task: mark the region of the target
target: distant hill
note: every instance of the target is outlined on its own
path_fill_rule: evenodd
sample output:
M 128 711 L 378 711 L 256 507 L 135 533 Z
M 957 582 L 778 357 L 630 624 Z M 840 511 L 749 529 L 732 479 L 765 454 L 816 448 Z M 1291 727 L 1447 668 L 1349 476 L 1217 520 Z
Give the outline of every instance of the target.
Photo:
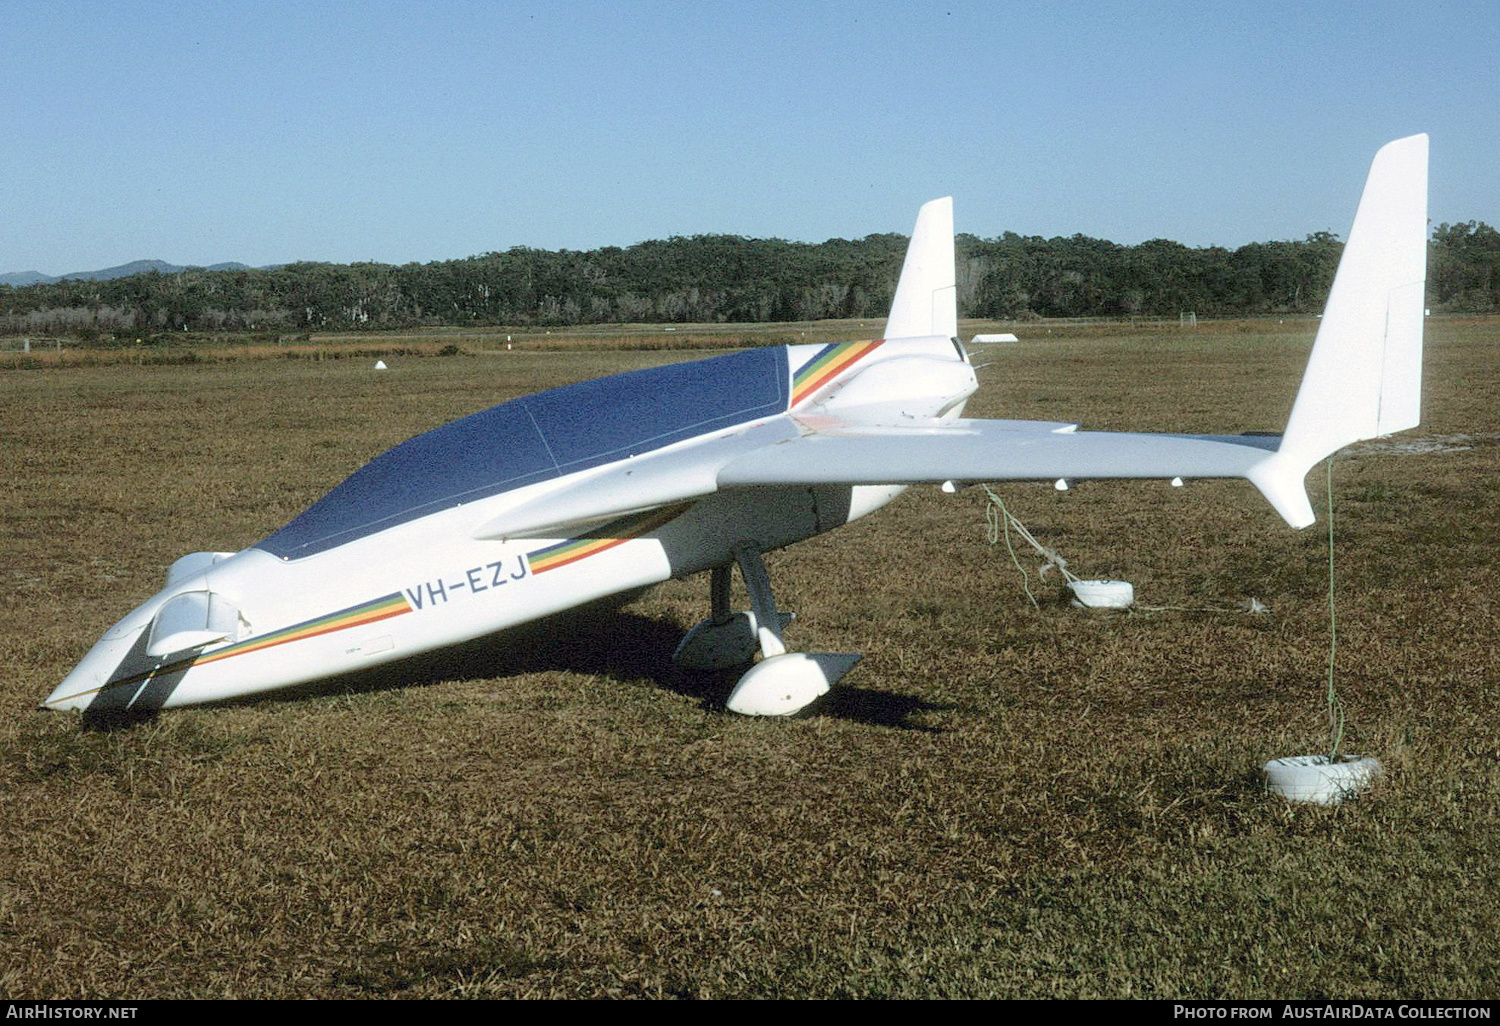
M 161 273 L 174 273 L 189 269 L 185 266 L 171 264 L 158 260 L 138 260 L 126 264 L 98 270 L 73 272 L 57 276 L 49 276 L 37 271 L 25 271 L 0 274 L 0 283 L 18 287 L 42 283 L 55 283 L 65 279 L 84 280 L 110 280 L 155 271 Z M 250 266 L 237 262 L 228 262 L 212 265 L 201 269 L 213 271 L 252 270 Z
M 12 272 L 0 275 L 0 284 L 4 284 L 19 287 L 39 283 L 49 283 L 58 280 L 36 271 L 24 271 L 22 272 Z

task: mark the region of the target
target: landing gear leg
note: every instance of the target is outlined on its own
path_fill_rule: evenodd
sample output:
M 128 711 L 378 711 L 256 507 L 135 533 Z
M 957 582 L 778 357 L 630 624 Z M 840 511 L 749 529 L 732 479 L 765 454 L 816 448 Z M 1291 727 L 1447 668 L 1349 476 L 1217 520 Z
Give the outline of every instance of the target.
M 747 665 L 752 662 L 759 647 L 755 613 L 733 611 L 731 607 L 731 564 L 711 570 L 711 616 L 693 627 L 683 639 L 673 654 L 674 661 L 690 670 L 707 671 L 720 670 Z
M 789 716 L 802 711 L 824 694 L 860 660 L 858 654 L 818 653 L 788 653 L 782 637 L 783 619 L 777 608 L 767 573 L 758 551 L 749 545 L 740 544 L 733 551 L 751 597 L 757 643 L 763 659 L 742 676 L 726 702 L 730 710 L 744 715 Z
M 711 571 L 711 616 L 690 629 L 674 653 L 673 660 L 687 669 L 710 671 L 749 665 L 758 654 L 762 659 L 742 676 L 727 701 L 729 710 L 746 715 L 789 716 L 801 711 L 824 694 L 861 659 L 857 654 L 787 652 L 782 631 L 795 614 L 779 611 L 759 550 L 744 542 L 732 550 L 749 593 L 752 610 L 735 612 L 731 607 L 731 565 L 719 566 Z

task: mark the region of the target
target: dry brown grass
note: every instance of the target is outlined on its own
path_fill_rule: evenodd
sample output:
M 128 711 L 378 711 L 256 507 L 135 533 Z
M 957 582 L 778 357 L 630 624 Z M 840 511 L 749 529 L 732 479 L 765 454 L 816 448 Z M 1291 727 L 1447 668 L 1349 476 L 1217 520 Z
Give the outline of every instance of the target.
M 1226 609 L 1253 595 L 1270 607 L 1262 618 L 1224 612 L 1082 615 L 1061 604 L 1052 580 L 1040 616 L 1027 605 L 1010 560 L 984 543 L 983 494 L 913 490 L 879 515 L 771 557 L 780 597 L 799 612 L 794 644 L 867 655 L 819 715 L 792 721 L 745 720 L 721 711 L 731 676 L 698 680 L 670 664 L 671 644 L 706 609 L 706 580 L 672 582 L 617 612 L 593 610 L 568 627 L 482 644 L 406 668 L 406 678 L 241 705 L 178 711 L 125 729 L 97 731 L 34 707 L 111 621 L 156 589 L 168 562 L 187 551 L 254 543 L 368 457 L 418 431 L 518 393 L 687 354 L 564 351 L 396 361 L 380 375 L 364 359 L 67 367 L 0 374 L 0 574 L 0 991 L 10 997 L 867 996 L 1497 997 L 1494 853 L 1500 840 L 1496 634 L 1500 323 L 1433 323 L 1423 437 L 1467 435 L 1469 448 L 1423 455 L 1370 451 L 1337 464 L 1341 683 L 1353 748 L 1378 754 L 1388 771 L 1373 793 L 1337 808 L 1293 807 L 1262 792 L 1255 769 L 1267 759 L 1321 749 L 1326 628 L 1323 534 L 1287 530 L 1245 484 L 1137 484 L 1004 488 L 1009 506 L 1086 576 L 1127 578 L 1144 604 Z M 1088 427 L 1171 431 L 1275 429 L 1284 421 L 1309 337 L 1306 324 L 1145 336 L 1118 329 L 1023 329 L 1023 344 L 988 349 L 972 414 L 1085 420 Z

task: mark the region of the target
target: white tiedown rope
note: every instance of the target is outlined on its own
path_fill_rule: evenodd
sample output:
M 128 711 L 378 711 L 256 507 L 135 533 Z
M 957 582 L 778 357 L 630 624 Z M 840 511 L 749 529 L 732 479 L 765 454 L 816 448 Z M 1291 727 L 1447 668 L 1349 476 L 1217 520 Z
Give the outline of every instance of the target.
M 1041 556 L 1044 562 L 1039 571 L 1039 578 L 1044 580 L 1047 572 L 1055 567 L 1069 584 L 1082 580 L 1068 569 L 1068 561 L 1053 549 L 1041 544 L 1019 519 L 1010 512 L 1000 497 L 986 484 L 981 484 L 988 498 L 986 507 L 987 539 L 992 546 L 1003 540 L 1013 563 L 1022 576 L 1024 590 L 1033 607 L 1040 613 L 1039 605 L 1029 585 L 1029 574 L 1020 561 L 1010 539 L 1012 529 Z M 1134 603 L 1128 608 L 1131 613 L 1180 611 L 1184 612 L 1265 614 L 1268 608 L 1252 596 L 1234 608 L 1155 606 Z
M 1021 522 L 1008 511 L 1000 497 L 986 484 L 981 484 L 989 500 L 986 506 L 987 538 L 990 545 L 995 545 L 1002 537 L 1014 564 L 1022 576 L 1024 590 L 1033 607 L 1040 613 L 1040 608 L 1029 586 L 1029 575 L 1021 563 L 1010 540 L 1010 531 L 1013 526 L 1021 538 L 1030 544 L 1046 561 L 1039 571 L 1039 578 L 1044 579 L 1047 570 L 1055 566 L 1069 582 L 1081 580 L 1067 569 L 1067 561 L 1055 551 L 1040 544 Z
M 1330 765 L 1336 765 L 1343 738 L 1345 723 L 1345 713 L 1335 689 L 1336 619 L 1335 601 L 1334 522 L 1332 477 L 1334 457 L 1330 456 L 1326 463 L 1328 535 L 1328 576 L 1329 634 L 1328 679 L 1326 696 L 1332 745 L 1329 760 Z

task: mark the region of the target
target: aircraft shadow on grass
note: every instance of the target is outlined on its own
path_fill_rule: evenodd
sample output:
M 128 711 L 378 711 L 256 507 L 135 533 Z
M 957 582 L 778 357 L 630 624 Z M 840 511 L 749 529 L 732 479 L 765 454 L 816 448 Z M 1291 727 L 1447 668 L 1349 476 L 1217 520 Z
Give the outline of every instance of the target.
M 687 671 L 669 657 L 684 632 L 675 620 L 645 616 L 623 607 L 639 595 L 631 594 L 616 600 L 605 600 L 518 628 L 497 632 L 463 644 L 360 671 L 225 703 L 247 705 L 300 701 L 321 696 L 403 690 L 460 681 L 511 677 L 561 670 L 626 685 L 644 682 L 700 703 L 705 710 L 723 710 L 743 669 L 737 668 L 706 672 Z M 803 712 L 870 725 L 925 732 L 940 732 L 940 728 L 909 721 L 914 714 L 953 708 L 909 695 L 848 686 L 831 691 Z M 86 730 L 114 731 L 156 721 L 162 711 L 158 707 L 104 708 L 86 710 L 81 719 Z

